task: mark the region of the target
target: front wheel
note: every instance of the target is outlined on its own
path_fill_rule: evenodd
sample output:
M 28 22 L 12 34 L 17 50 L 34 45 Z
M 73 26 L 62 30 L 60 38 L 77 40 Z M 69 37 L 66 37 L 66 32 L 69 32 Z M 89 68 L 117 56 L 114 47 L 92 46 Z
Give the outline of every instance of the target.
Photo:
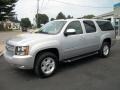
M 99 55 L 102 57 L 108 57 L 110 53 L 110 44 L 107 42 L 103 42 L 101 49 L 99 51 Z
M 36 63 L 34 67 L 34 68 L 36 75 L 37 75 L 43 78 L 46 77 L 48 77 L 54 74 L 57 68 L 58 63 L 58 59 L 55 54 L 54 54 L 50 52 L 46 52 L 41 54 L 39 55 L 41 56 L 38 56 Z

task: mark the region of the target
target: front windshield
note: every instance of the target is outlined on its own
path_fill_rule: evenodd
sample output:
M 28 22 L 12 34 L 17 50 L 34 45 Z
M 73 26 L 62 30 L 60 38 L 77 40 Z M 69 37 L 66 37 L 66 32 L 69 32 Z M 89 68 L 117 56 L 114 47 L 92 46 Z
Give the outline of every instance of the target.
M 40 33 L 51 34 L 55 34 L 59 33 L 61 29 L 62 29 L 66 22 L 67 21 L 52 21 L 48 23 L 41 27 L 36 33 Z

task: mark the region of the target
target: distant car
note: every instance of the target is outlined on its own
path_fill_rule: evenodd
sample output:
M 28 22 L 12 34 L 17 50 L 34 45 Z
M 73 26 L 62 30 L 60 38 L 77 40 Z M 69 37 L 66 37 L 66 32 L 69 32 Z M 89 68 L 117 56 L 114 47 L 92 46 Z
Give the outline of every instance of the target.
M 105 20 L 84 19 L 68 19 L 66 20 L 58 20 L 52 21 L 48 23 L 41 28 L 35 33 L 23 34 L 19 36 L 9 40 L 6 43 L 6 50 L 4 54 L 4 56 L 8 62 L 14 65 L 19 68 L 24 69 L 34 69 L 35 73 L 40 76 L 42 77 L 46 77 L 50 76 L 56 72 L 59 62 L 64 61 L 71 61 L 78 60 L 81 58 L 89 56 L 95 54 L 99 53 L 98 54 L 103 57 L 108 57 L 110 52 L 110 48 L 114 45 L 116 40 L 115 35 L 115 31 L 112 25 L 109 21 Z
M 22 30 L 22 32 L 27 32 L 27 28 L 25 27 L 23 27 Z

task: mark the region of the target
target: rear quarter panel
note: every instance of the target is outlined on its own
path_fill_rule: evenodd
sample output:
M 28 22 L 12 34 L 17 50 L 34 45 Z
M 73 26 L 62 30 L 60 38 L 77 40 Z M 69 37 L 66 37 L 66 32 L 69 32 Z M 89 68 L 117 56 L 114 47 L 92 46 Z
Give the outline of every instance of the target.
M 101 43 L 100 47 L 101 46 L 103 42 L 106 38 L 110 38 L 111 40 L 111 46 L 113 46 L 115 44 L 116 40 L 115 31 L 113 30 L 109 31 L 102 31 L 101 34 L 101 38 L 100 45 Z

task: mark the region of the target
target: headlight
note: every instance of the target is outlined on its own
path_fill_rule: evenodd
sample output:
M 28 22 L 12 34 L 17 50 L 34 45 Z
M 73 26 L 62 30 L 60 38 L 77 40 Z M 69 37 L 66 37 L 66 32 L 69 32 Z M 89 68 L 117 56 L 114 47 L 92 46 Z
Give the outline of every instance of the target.
M 30 54 L 29 53 L 29 46 L 17 46 L 15 49 L 15 55 L 19 55 L 22 56 Z

